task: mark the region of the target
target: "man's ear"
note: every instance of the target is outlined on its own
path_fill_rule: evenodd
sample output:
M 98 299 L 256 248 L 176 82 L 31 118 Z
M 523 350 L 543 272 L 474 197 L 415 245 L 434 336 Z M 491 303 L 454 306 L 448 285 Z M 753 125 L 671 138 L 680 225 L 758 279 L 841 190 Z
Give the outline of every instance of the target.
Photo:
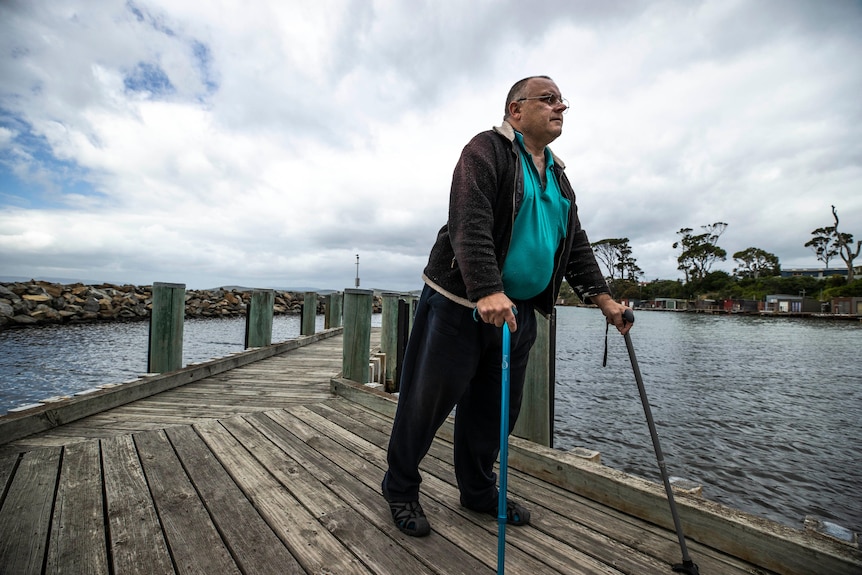
M 516 101 L 508 103 L 508 108 L 509 116 L 516 119 L 520 119 L 521 103 Z

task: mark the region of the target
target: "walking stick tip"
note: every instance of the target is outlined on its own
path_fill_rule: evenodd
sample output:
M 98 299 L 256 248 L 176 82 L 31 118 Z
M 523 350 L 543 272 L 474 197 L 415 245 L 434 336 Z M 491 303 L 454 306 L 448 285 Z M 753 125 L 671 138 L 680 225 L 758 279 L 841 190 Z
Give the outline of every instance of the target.
M 673 571 L 675 572 L 684 573 L 688 575 L 700 575 L 698 567 L 693 561 L 687 560 L 682 563 L 673 565 Z

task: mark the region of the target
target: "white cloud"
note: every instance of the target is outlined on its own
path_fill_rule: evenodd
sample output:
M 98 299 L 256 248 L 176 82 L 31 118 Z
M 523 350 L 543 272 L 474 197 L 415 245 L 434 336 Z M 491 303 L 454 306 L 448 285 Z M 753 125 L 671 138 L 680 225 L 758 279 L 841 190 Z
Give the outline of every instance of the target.
M 578 194 L 581 219 L 592 239 L 628 237 L 646 278 L 679 278 L 673 248 L 677 230 L 723 221 L 730 224 L 720 244 L 731 253 L 754 245 L 778 255 L 784 267 L 819 265 L 804 245 L 813 229 L 831 223 L 830 204 L 837 205 L 844 229 L 862 238 L 862 127 L 862 70 L 851 65 L 862 46 L 857 33 L 862 14 L 857 4 L 790 2 L 551 3 L 542 11 L 517 2 L 427 3 L 345 1 L 303 2 L 221 2 L 202 11 L 198 2 L 106 0 L 95 3 L 8 2 L 0 5 L 0 177 L 0 266 L 7 275 L 55 275 L 60 268 L 83 278 L 133 282 L 176 281 L 195 287 L 229 284 L 294 285 L 340 288 L 352 286 L 356 253 L 361 253 L 363 285 L 394 289 L 414 288 L 436 233 L 445 220 L 451 173 L 462 146 L 477 132 L 499 122 L 507 89 L 516 79 L 539 72 L 552 75 L 572 104 L 563 136 L 551 146 L 565 160 Z

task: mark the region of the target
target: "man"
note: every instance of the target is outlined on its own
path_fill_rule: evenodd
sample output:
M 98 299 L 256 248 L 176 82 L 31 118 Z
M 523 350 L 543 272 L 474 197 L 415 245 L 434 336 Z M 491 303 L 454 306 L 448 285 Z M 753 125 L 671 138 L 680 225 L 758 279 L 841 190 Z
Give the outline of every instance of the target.
M 551 312 L 564 276 L 580 297 L 597 305 L 622 334 L 631 328 L 623 320 L 624 307 L 612 298 L 578 218 L 574 192 L 563 171 L 563 163 L 546 147 L 562 133 L 563 115 L 568 106 L 555 83 L 544 75 L 518 81 L 508 93 L 503 125 L 477 135 L 465 147 L 455 169 L 451 187 L 448 223 L 440 230 L 422 277 L 425 282 L 402 366 L 399 401 L 388 450 L 388 468 L 381 486 L 396 526 L 409 536 L 425 536 L 431 528 L 418 499 L 421 479 L 418 468 L 440 426 L 455 407 L 454 448 L 455 472 L 463 507 L 496 517 L 498 492 L 493 466 L 499 451 L 502 324 L 507 323 L 511 332 L 510 369 L 510 433 L 519 413 L 529 351 L 537 336 L 534 309 L 545 315 Z M 511 499 L 507 503 L 507 523 L 514 525 L 529 524 L 530 512 L 521 504 Z

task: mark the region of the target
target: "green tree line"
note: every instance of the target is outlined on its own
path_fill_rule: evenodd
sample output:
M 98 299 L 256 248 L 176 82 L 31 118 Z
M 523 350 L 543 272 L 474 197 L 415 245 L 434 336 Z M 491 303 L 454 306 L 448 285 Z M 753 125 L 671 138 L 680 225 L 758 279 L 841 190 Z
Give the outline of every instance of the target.
M 718 222 L 701 227 L 701 232 L 697 233 L 691 228 L 682 228 L 677 233 L 680 237 L 672 246 L 678 253 L 678 269 L 684 274 L 685 280 L 664 280 L 642 281 L 643 272 L 637 264 L 628 238 L 609 238 L 600 240 L 591 244 L 597 259 L 606 272 L 606 277 L 615 297 L 648 300 L 659 298 L 696 299 L 694 298 L 763 300 L 767 294 L 801 294 L 827 301 L 834 297 L 862 297 L 862 278 L 856 279 L 854 260 L 859 256 L 862 240 L 854 242 L 852 234 L 839 231 L 839 220 L 836 208 L 832 205 L 833 225 L 818 228 L 811 232 L 812 239 L 803 245 L 812 249 L 816 257 L 828 267 L 830 261 L 840 258 L 847 267 L 847 276 L 834 275 L 824 279 L 803 276 L 781 277 L 779 257 L 758 247 L 750 247 L 732 254 L 735 265 L 732 273 L 711 270 L 714 263 L 727 260 L 727 252 L 717 244 L 729 224 Z M 566 301 L 576 301 L 576 297 L 566 283 L 560 297 Z

